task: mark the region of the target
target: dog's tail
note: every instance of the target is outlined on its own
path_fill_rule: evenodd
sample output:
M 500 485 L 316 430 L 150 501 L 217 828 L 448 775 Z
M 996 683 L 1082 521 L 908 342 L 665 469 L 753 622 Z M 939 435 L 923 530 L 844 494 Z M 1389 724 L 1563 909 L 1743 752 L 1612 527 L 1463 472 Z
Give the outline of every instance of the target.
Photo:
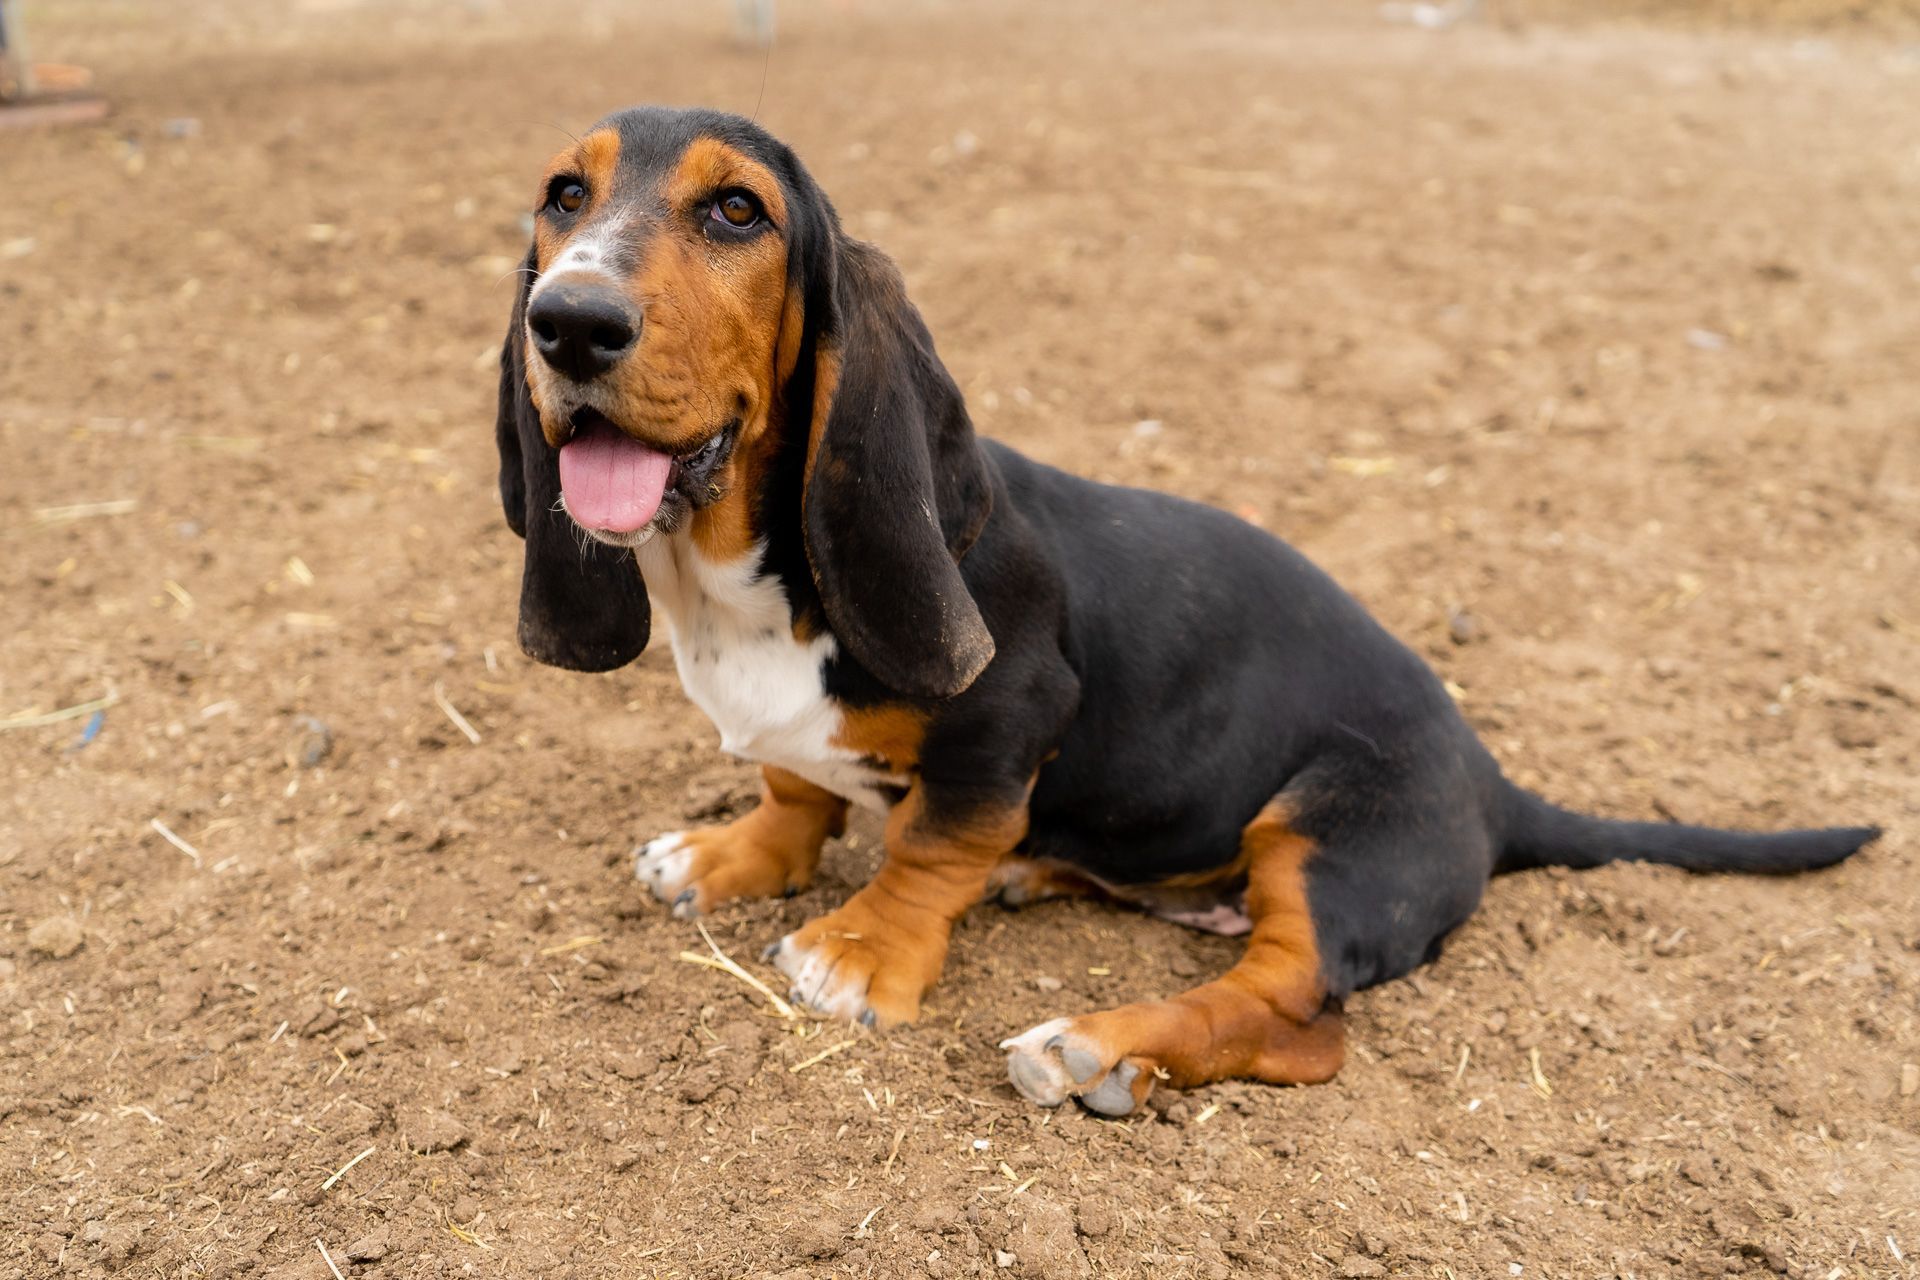
M 1824 867 L 1840 862 L 1882 834 L 1880 828 L 1871 826 L 1797 830 L 1773 833 L 1747 833 L 1678 824 L 1610 820 L 1569 812 L 1507 783 L 1505 840 L 1494 867 L 1496 873 L 1551 866 L 1587 869 L 1626 859 L 1674 865 L 1693 871 L 1783 874 Z

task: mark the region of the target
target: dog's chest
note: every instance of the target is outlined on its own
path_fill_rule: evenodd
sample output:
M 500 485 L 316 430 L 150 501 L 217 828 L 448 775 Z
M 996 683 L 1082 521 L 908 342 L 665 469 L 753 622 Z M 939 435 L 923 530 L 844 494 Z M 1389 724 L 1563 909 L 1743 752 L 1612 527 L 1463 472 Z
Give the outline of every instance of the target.
M 832 792 L 869 808 L 885 809 L 881 786 L 900 786 L 904 780 L 868 764 L 858 753 L 836 744 L 845 716 L 824 690 L 824 668 L 837 651 L 833 636 L 824 634 L 804 643 L 793 634 L 788 600 L 778 578 L 757 576 L 758 550 L 729 563 L 708 562 L 684 537 L 655 537 L 636 551 L 652 604 L 666 619 L 677 669 L 686 692 L 720 730 L 724 751 L 755 761 L 780 766 Z

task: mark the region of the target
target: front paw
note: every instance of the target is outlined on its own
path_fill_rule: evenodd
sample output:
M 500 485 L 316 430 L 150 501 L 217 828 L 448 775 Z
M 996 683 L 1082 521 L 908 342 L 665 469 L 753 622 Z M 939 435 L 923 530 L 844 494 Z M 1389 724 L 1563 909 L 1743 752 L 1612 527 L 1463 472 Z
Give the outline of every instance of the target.
M 887 927 L 872 919 L 849 921 L 843 910 L 813 921 L 783 939 L 770 950 L 770 959 L 793 982 L 790 998 L 820 1013 L 882 1028 L 916 1020 L 923 994 L 937 975 L 946 951 L 945 930 L 938 930 L 939 936 Z
M 806 869 L 796 861 L 741 837 L 729 826 L 707 830 L 670 832 L 655 838 L 636 851 L 636 877 L 662 902 L 670 905 L 673 916 L 684 919 L 700 915 L 734 899 L 789 895 L 806 886 Z

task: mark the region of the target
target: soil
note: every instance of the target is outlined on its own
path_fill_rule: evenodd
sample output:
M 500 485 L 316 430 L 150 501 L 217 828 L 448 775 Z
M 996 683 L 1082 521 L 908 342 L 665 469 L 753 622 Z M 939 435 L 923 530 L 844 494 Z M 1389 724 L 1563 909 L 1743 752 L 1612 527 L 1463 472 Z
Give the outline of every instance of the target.
M 1794 23 L 1624 22 L 1511 1 L 1442 33 L 1385 18 L 1373 3 L 783 5 L 772 57 L 733 43 L 727 6 L 206 0 L 155 7 L 80 0 L 29 8 L 37 56 L 92 66 L 116 113 L 105 124 L 0 136 L 0 814 L 0 1277 L 883 1276 L 1900 1276 L 1920 1253 L 1920 377 L 1912 328 L 1920 270 L 1920 57 L 1899 6 L 1793 6 Z M 752 111 L 805 155 L 853 228 L 896 256 L 984 430 L 1061 466 L 1222 504 L 1301 545 L 1437 666 L 1516 778 L 1591 811 L 1755 827 L 1871 820 L 1888 835 L 1845 867 L 1796 879 L 1697 878 L 1641 865 L 1504 878 L 1436 965 L 1352 1001 L 1350 1062 L 1330 1086 L 1167 1092 L 1131 1123 L 1029 1108 L 1007 1086 L 997 1040 L 1047 1017 L 1178 990 L 1229 964 L 1237 944 L 1086 901 L 969 915 L 923 1022 L 890 1035 L 776 1015 L 632 883 L 629 851 L 649 835 L 751 804 L 751 769 L 724 758 L 660 652 L 604 678 L 533 666 L 512 641 L 520 546 L 499 518 L 491 440 L 496 353 L 536 174 L 567 131 L 642 98 Z M 712 941 L 757 974 L 760 947 L 843 898 L 877 863 L 877 826 L 859 819 L 807 894 L 715 914 Z M 106 697 L 102 716 L 23 722 Z

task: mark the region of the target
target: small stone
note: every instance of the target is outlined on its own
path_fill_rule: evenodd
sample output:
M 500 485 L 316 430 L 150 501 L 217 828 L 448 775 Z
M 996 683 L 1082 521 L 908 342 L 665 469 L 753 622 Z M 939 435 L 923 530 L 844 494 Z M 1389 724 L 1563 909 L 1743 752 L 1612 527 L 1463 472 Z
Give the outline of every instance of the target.
M 82 1242 L 95 1246 L 96 1257 L 112 1263 L 123 1263 L 130 1259 L 138 1250 L 142 1229 L 138 1224 L 127 1222 L 110 1223 L 93 1220 L 83 1227 L 81 1236 Z
M 1197 959 L 1181 951 L 1169 959 L 1169 970 L 1175 977 L 1190 978 L 1199 975 L 1203 967 Z
M 1057 993 L 1063 989 L 1064 983 L 1060 979 L 1047 975 L 1041 975 L 1033 978 L 1033 986 L 1039 992 L 1049 994 Z
M 84 932 L 78 922 L 71 917 L 59 916 L 46 919 L 33 926 L 26 936 L 29 948 L 57 960 L 67 958 L 79 950 L 84 942 Z
M 1011 1269 L 1018 1261 L 1017 1255 L 1009 1251 L 1003 1250 L 995 1250 L 994 1259 L 997 1267 L 1001 1269 Z
M 1353 1253 L 1345 1256 L 1340 1263 L 1337 1274 L 1348 1280 L 1363 1280 L 1367 1278 L 1386 1276 L 1386 1268 L 1379 1262 L 1362 1254 Z
M 609 1160 L 609 1166 L 615 1172 L 623 1172 L 638 1164 L 642 1158 L 641 1153 L 630 1147 L 621 1146 L 614 1148 Z
M 339 1014 L 332 1006 L 323 1003 L 314 1007 L 298 1025 L 298 1033 L 304 1036 L 320 1035 L 337 1027 L 341 1021 Z
M 301 716 L 297 722 L 303 731 L 295 755 L 300 768 L 310 769 L 317 767 L 331 755 L 334 743 L 330 727 L 324 722 L 312 716 Z
M 472 1224 L 482 1215 L 482 1207 L 478 1199 L 470 1195 L 464 1195 L 455 1200 L 451 1211 L 454 1222 L 462 1224 Z
M 816 1260 L 830 1259 L 841 1253 L 844 1247 L 843 1232 L 834 1223 L 826 1221 L 816 1221 L 810 1228 L 804 1227 L 799 1230 L 793 1243 L 797 1253 L 804 1257 Z
M 1485 633 L 1482 625 L 1475 615 L 1459 607 L 1450 610 L 1448 621 L 1448 636 L 1455 645 L 1464 646 L 1471 644 L 1483 638 Z
M 1112 1231 L 1115 1225 L 1115 1216 L 1111 1207 L 1102 1200 L 1086 1199 L 1077 1206 L 1076 1225 L 1081 1235 L 1090 1238 L 1104 1237 Z
M 1904 1063 L 1900 1070 L 1900 1079 L 1899 1090 L 1901 1097 L 1911 1097 L 1920 1092 L 1920 1064 L 1910 1063 Z
M 1879 740 L 1878 723 L 1869 712 L 1860 712 L 1836 715 L 1833 724 L 1833 735 L 1837 745 L 1850 750 L 1863 750 L 1876 746 Z
M 609 1059 L 609 1066 L 616 1075 L 625 1080 L 634 1081 L 645 1079 L 653 1074 L 658 1065 L 657 1060 L 649 1055 L 631 1054 L 616 1054 Z
M 410 1147 L 421 1154 L 452 1150 L 469 1140 L 469 1134 L 465 1127 L 451 1115 L 438 1110 L 423 1110 L 417 1114 L 405 1128 Z
M 379 1262 L 388 1255 L 390 1248 L 387 1237 L 381 1233 L 376 1233 L 349 1244 L 345 1250 L 345 1257 L 350 1261 L 358 1263 Z

